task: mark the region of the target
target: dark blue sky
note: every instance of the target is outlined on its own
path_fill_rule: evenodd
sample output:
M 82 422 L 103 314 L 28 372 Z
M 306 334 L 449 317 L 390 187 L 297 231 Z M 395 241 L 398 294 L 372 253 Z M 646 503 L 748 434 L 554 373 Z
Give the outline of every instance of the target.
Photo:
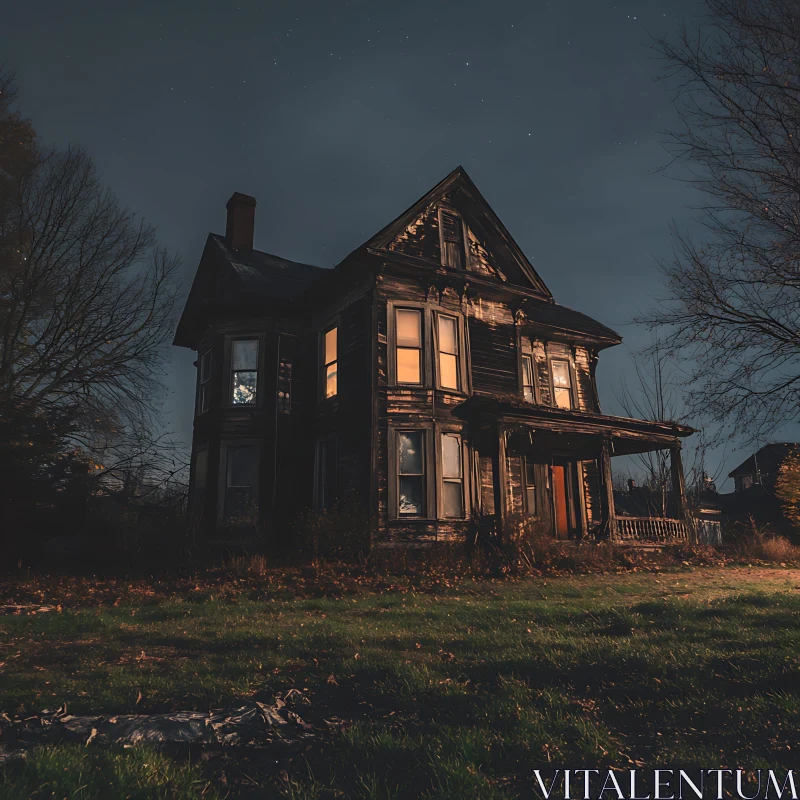
M 594 316 L 626 336 L 624 345 L 602 353 L 598 375 L 604 411 L 619 411 L 613 392 L 632 371 L 631 352 L 648 340 L 629 320 L 661 294 L 656 258 L 671 255 L 670 222 L 688 225 L 693 194 L 686 185 L 655 173 L 667 160 L 660 133 L 674 121 L 669 95 L 653 78 L 662 70 L 649 45 L 649 35 L 671 35 L 702 11 L 696 0 L 498 0 L 378 2 L 374 0 L 319 0 L 210 2 L 206 0 L 42 2 L 5 8 L 0 33 L 0 59 L 18 71 L 21 106 L 46 142 L 84 144 L 119 197 L 158 226 L 161 242 L 182 256 L 184 285 L 188 289 L 208 231 L 224 232 L 225 202 L 234 190 L 257 197 L 256 247 L 295 260 L 329 267 L 389 221 L 458 164 L 463 165 L 529 257 L 559 302 Z M 168 402 L 169 424 L 186 438 L 190 435 L 194 384 L 193 353 L 177 350 L 173 355 Z M 740 461 L 738 452 L 728 458 L 728 469 Z

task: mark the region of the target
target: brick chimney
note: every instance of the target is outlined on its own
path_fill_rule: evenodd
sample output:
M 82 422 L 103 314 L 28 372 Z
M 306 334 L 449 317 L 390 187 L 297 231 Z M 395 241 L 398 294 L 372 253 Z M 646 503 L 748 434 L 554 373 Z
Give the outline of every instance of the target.
M 253 250 L 254 228 L 254 221 L 256 202 L 255 197 L 235 192 L 226 204 L 227 211 L 226 238 L 227 245 L 232 249 L 244 253 L 248 253 Z

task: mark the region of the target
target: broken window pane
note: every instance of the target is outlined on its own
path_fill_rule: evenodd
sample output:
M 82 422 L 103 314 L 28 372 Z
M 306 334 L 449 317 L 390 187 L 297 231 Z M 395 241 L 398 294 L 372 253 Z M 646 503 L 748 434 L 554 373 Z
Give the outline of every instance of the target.
M 400 474 L 423 474 L 424 470 L 423 457 L 423 431 L 416 431 L 414 432 L 402 432 L 398 433 L 399 454 L 399 470 Z
M 233 374 L 233 404 L 240 405 L 250 405 L 255 404 L 256 400 L 257 380 L 257 372 L 253 371 L 240 372 L 238 371 Z
M 568 361 L 553 360 L 551 363 L 551 368 L 554 390 L 554 395 L 555 405 L 562 408 L 568 409 L 572 408 L 571 376 Z
M 258 339 L 251 340 L 235 340 L 232 344 L 231 360 L 232 364 L 232 383 L 231 402 L 235 405 L 255 405 L 258 377 Z
M 398 432 L 398 471 L 399 475 L 398 498 L 398 515 L 403 516 L 425 516 L 424 493 L 425 471 L 423 435 L 422 431 Z

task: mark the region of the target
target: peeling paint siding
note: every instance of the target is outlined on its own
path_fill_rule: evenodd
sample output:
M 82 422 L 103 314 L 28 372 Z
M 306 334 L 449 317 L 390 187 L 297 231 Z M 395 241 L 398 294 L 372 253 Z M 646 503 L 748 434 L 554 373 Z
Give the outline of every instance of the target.
M 539 341 L 533 341 L 533 354 L 535 366 L 536 378 L 538 383 L 540 398 L 541 405 L 552 405 L 552 395 L 550 385 L 550 375 L 545 346 L 543 342 Z
M 584 493 L 587 522 L 587 526 L 590 528 L 599 524 L 602 516 L 600 494 L 600 475 L 598 465 L 596 461 L 584 461 L 582 464 L 582 484 Z
M 432 204 L 399 235 L 389 244 L 389 250 L 429 260 L 438 265 L 441 261 L 441 251 L 439 234 L 438 211 L 438 204 Z
M 507 495 L 507 499 L 508 511 L 512 514 L 522 515 L 524 511 L 522 469 L 522 460 L 521 456 L 511 455 L 507 457 L 507 476 L 508 480 Z
M 483 514 L 490 515 L 495 513 L 493 477 L 493 466 L 491 458 L 487 456 L 481 456 L 479 460 L 481 507 Z
M 594 406 L 594 396 L 591 378 L 589 354 L 586 348 L 582 347 L 575 347 L 574 362 L 577 380 L 577 395 L 579 403 L 579 409 L 585 411 L 595 411 Z

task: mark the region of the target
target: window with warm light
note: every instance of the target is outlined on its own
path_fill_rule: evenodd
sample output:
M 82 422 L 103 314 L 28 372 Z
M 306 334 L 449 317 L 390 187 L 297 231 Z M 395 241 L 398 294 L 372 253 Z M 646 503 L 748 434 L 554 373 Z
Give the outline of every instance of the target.
M 568 409 L 572 409 L 573 405 L 572 396 L 572 383 L 569 362 L 561 360 L 551 360 L 551 368 L 554 396 L 554 405 L 561 408 Z
M 324 334 L 323 349 L 323 370 L 325 393 L 325 398 L 330 398 L 338 394 L 338 327 L 332 327 Z
M 257 338 L 247 340 L 235 340 L 232 344 L 232 383 L 231 402 L 235 405 L 255 405 L 257 397 L 258 369 L 258 356 L 259 344 Z
M 396 339 L 396 375 L 398 384 L 422 384 L 422 312 L 417 309 L 396 309 L 395 315 Z
M 459 353 L 458 340 L 458 327 L 456 318 L 442 315 L 437 315 L 438 363 L 439 388 L 459 390 L 459 372 L 458 357 Z
M 462 518 L 464 514 L 464 501 L 461 435 L 448 433 L 441 436 L 442 479 L 442 513 L 445 518 Z

